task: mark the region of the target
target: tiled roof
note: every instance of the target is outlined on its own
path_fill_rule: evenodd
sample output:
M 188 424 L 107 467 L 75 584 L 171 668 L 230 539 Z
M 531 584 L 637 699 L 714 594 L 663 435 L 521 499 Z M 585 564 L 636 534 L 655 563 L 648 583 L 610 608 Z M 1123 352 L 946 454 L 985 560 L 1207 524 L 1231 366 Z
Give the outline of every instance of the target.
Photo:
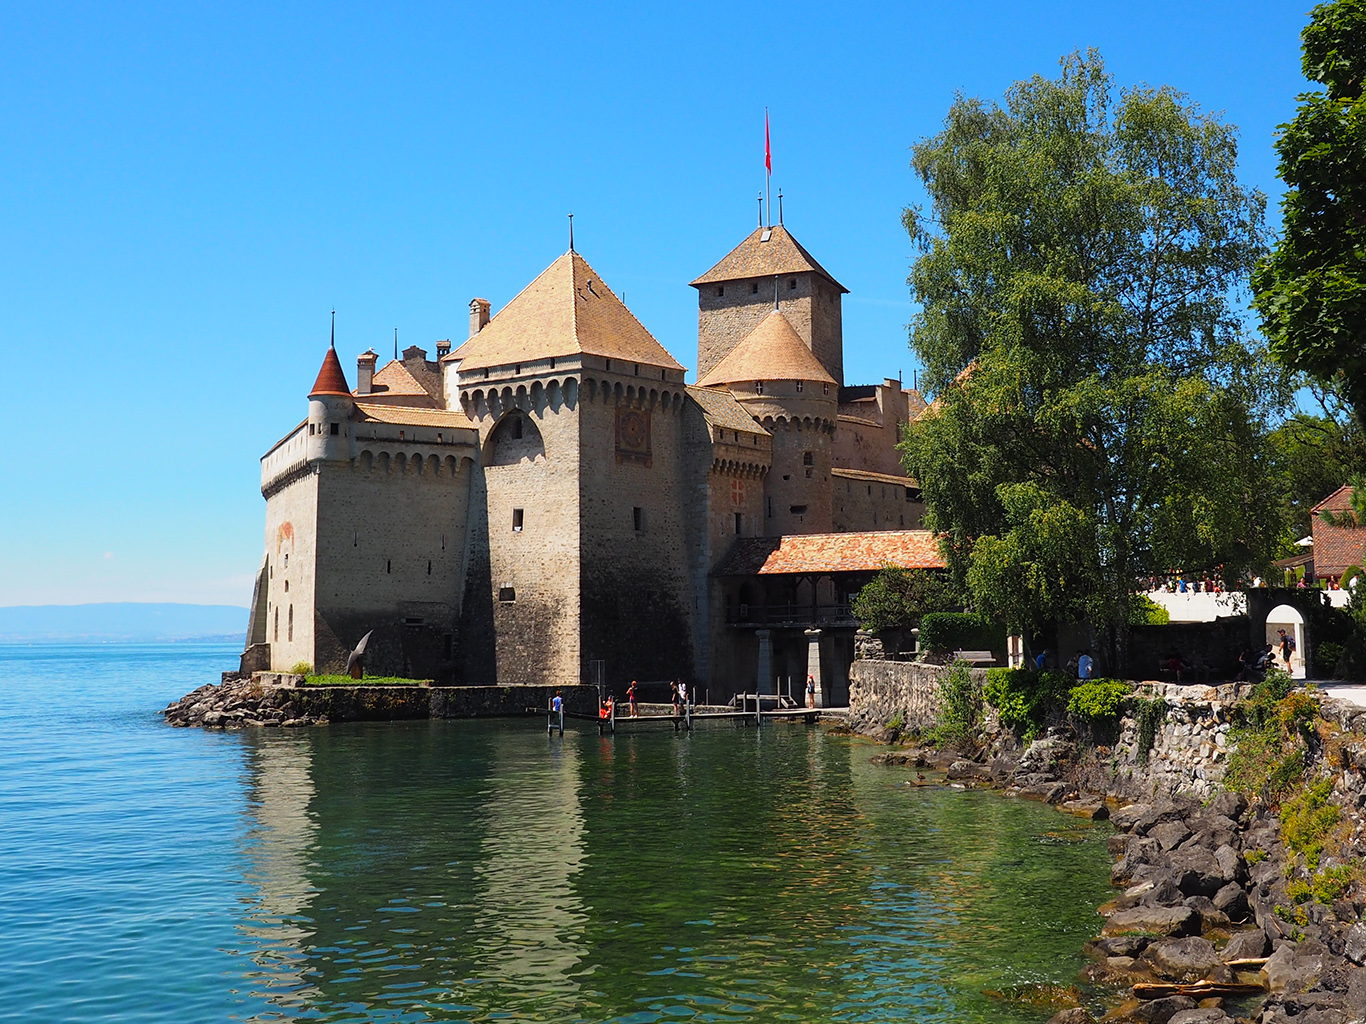
M 798 380 L 835 384 L 834 379 L 809 349 L 782 312 L 774 309 L 750 333 L 697 383 L 702 387 L 743 381 Z
M 834 284 L 843 292 L 847 292 L 792 236 L 782 225 L 772 226 L 769 241 L 762 241 L 766 228 L 759 227 L 709 271 L 691 282 L 693 287 L 732 280 L 813 271 L 819 273 Z
M 686 390 L 702 409 L 705 417 L 711 426 L 742 431 L 765 436 L 770 433 L 749 415 L 741 404 L 728 391 L 720 388 L 705 388 L 697 386 L 688 386 Z
M 323 360 L 318 376 L 308 397 L 331 395 L 350 397 L 351 393 L 334 346 L 329 348 Z
M 571 251 L 558 258 L 479 331 L 445 359 L 460 359 L 462 371 L 583 353 L 677 370 L 684 369 L 637 320 L 580 254 Z
M 1324 577 L 1341 575 L 1348 567 L 1362 565 L 1366 558 L 1366 528 L 1327 524 L 1319 513 L 1324 511 L 1343 513 L 1350 509 L 1352 489 L 1349 485 L 1345 485 L 1313 507 L 1312 525 L 1313 535 L 1312 555 L 1316 576 Z
M 356 413 L 352 418 L 358 422 L 372 422 L 389 424 L 474 429 L 474 424 L 459 410 L 443 410 L 357 401 L 355 405 Z
M 439 375 L 430 373 L 425 367 L 417 371 L 427 380 L 420 380 L 414 375 L 413 365 L 399 360 L 392 360 L 373 376 L 371 395 L 387 397 L 415 397 L 439 403 Z M 437 389 L 434 393 L 432 385 Z
M 835 467 L 830 470 L 832 476 L 856 480 L 908 487 L 918 487 L 918 482 L 909 477 L 868 471 Z
M 762 538 L 739 538 L 712 575 L 731 576 L 876 571 L 888 565 L 910 568 L 945 568 L 935 534 L 924 530 L 817 534 Z

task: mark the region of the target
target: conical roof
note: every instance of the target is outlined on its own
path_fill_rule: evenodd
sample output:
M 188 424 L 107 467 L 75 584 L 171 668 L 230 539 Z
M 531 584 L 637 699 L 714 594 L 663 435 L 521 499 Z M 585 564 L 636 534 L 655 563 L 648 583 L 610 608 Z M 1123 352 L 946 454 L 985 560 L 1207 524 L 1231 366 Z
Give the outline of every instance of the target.
M 733 280 L 805 272 L 818 272 L 846 294 L 847 289 L 837 282 L 796 240 L 781 224 L 769 228 L 759 227 L 708 272 L 691 282 L 693 287 Z
M 835 380 L 806 345 L 783 313 L 775 308 L 746 337 L 698 382 L 698 386 L 711 386 L 739 382 L 789 379 L 834 384 Z
M 334 346 L 330 346 L 325 356 L 317 378 L 313 387 L 309 394 L 310 398 L 318 396 L 331 395 L 351 397 L 351 393 Z
M 586 354 L 678 370 L 684 369 L 631 313 L 581 255 L 571 250 L 557 259 L 478 332 L 446 358 L 461 360 L 461 371 L 555 357 Z

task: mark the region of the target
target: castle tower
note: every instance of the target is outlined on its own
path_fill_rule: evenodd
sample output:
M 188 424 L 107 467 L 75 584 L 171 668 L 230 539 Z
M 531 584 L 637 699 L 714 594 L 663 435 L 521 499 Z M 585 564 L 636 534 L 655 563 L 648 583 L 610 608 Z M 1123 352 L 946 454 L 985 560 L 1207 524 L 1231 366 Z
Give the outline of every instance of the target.
M 351 415 L 354 410 L 354 401 L 334 346 L 329 347 L 314 385 L 309 394 L 308 441 L 308 460 L 344 460 L 350 458 Z
M 443 359 L 448 388 L 479 431 L 487 493 L 489 577 L 467 603 L 488 607 L 497 683 L 594 680 L 599 662 L 606 682 L 621 689 L 631 678 L 662 679 L 689 673 L 693 659 L 688 625 L 691 606 L 689 564 L 684 550 L 686 489 L 681 472 L 686 371 L 636 319 L 581 255 L 571 250 L 558 258 L 494 317 L 483 299 L 471 302 L 471 337 Z
M 838 405 L 838 382 L 812 353 L 784 311 L 771 307 L 760 322 L 698 382 L 699 388 L 726 388 L 750 416 L 772 434 L 772 463 L 764 484 L 763 535 L 825 533 L 832 529 L 831 481 L 832 451 Z
M 780 225 L 758 228 L 710 270 L 691 282 L 699 297 L 698 378 L 705 378 L 780 302 L 786 319 L 838 387 L 843 384 L 841 297 L 847 291 Z

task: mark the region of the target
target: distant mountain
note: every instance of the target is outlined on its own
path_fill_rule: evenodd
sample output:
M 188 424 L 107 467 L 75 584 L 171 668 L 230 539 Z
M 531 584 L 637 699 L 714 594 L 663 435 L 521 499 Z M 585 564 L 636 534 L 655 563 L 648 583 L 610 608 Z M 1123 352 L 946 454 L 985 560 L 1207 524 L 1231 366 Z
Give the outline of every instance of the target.
M 249 609 L 235 606 L 164 603 L 97 603 L 78 605 L 0 606 L 0 643 L 93 641 L 98 642 L 133 642 L 211 640 L 244 640 Z

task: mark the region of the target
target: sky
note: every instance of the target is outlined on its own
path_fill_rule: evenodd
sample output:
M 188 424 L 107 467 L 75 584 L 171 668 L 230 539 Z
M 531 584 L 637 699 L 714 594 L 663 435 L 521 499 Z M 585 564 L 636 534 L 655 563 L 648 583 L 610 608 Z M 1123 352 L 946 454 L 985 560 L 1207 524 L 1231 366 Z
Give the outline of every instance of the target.
M 488 297 L 495 313 L 567 247 L 567 214 L 574 213 L 576 247 L 684 366 L 696 365 L 696 292 L 688 286 L 753 229 L 763 177 L 763 110 L 771 116 L 774 191 L 784 190 L 786 226 L 844 286 L 845 381 L 865 384 L 916 371 L 905 331 L 913 312 L 905 281 L 913 254 L 899 214 L 924 197 L 909 167 L 911 145 L 936 132 L 957 93 L 997 100 L 1015 79 L 1056 75 L 1061 55 L 1095 46 L 1119 85 L 1171 85 L 1240 128 L 1242 180 L 1278 199 L 1272 138 L 1304 89 L 1297 43 L 1310 3 L 997 2 L 761 4 L 10 4 L 0 5 L 0 353 L 11 377 L 4 396 L 12 455 L 0 480 L 0 605 L 126 601 L 247 604 L 265 541 L 258 458 L 304 416 L 336 308 L 337 348 L 353 385 L 356 355 L 370 347 L 391 355 L 396 326 L 401 347 L 467 336 L 469 298 Z

